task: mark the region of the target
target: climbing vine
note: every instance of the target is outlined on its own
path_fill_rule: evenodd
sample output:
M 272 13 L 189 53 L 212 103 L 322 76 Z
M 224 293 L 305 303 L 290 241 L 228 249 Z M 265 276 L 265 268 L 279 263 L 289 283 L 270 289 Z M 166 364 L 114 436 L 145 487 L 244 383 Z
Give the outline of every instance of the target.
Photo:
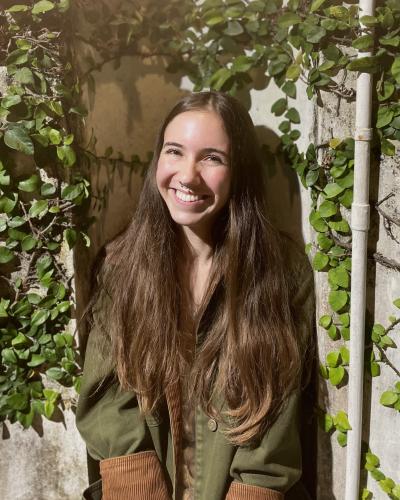
M 122 56 L 164 57 L 168 71 L 187 75 L 196 90 L 211 88 L 235 94 L 252 88 L 258 75 L 263 75 L 265 87 L 272 80 L 283 94 L 271 107 L 271 113 L 283 119 L 279 125 L 282 152 L 311 196 L 309 220 L 316 237 L 307 244 L 314 270 L 326 274 L 329 287 L 328 302 L 331 310 L 318 319 L 319 326 L 337 345 L 320 364 L 320 375 L 338 389 L 346 384 L 348 379 L 350 319 L 351 230 L 348 221 L 353 196 L 354 164 L 354 139 L 347 137 L 334 137 L 326 144 L 311 145 L 302 153 L 298 147 L 300 115 L 295 106 L 299 81 L 305 86 L 307 96 L 323 106 L 326 93 L 337 95 L 337 114 L 342 101 L 355 101 L 355 89 L 350 85 L 358 71 L 374 74 L 374 155 L 395 156 L 395 141 L 400 139 L 400 0 L 385 0 L 379 3 L 375 16 L 363 16 L 355 2 L 289 0 L 284 6 L 281 0 L 206 0 L 200 4 L 187 0 L 170 0 L 160 9 L 158 0 L 149 0 L 144 6 L 128 0 L 120 1 L 117 10 L 104 2 L 89 3 L 82 11 L 86 30 L 75 31 L 73 40 L 90 48 L 90 54 L 79 71 L 69 65 L 65 25 L 68 21 L 68 1 L 42 1 L 9 6 L 1 11 L 2 32 L 11 42 L 0 45 L 9 80 L 0 110 L 3 162 L 0 166 L 0 232 L 7 236 L 0 250 L 0 263 L 5 266 L 16 265 L 27 271 L 26 276 L 6 279 L 11 294 L 0 303 L 0 315 L 3 319 L 1 346 L 3 363 L 0 378 L 0 417 L 30 425 L 35 411 L 50 417 L 59 396 L 57 391 L 45 389 L 43 378 L 55 379 L 65 385 L 78 384 L 79 372 L 72 336 L 64 331 L 71 316 L 71 288 L 57 259 L 64 241 L 71 248 L 79 238 L 89 244 L 84 228 L 74 227 L 71 213 L 83 206 L 89 195 L 89 183 L 79 172 L 78 165 L 107 161 L 113 169 L 119 163 L 143 172 L 148 162 L 133 156 L 129 161 L 109 148 L 101 158 L 75 142 L 73 119 L 85 114 L 77 102 L 81 87 L 85 82 L 91 91 L 96 90 L 93 74 L 110 61 L 118 65 Z M 366 373 L 373 377 L 379 376 L 382 367 L 393 371 L 398 379 L 381 396 L 381 405 L 400 411 L 399 371 L 386 353 L 397 346 L 390 335 L 400 322 L 400 317 L 392 315 L 387 326 L 375 323 L 366 334 Z M 344 410 L 332 416 L 319 408 L 323 429 L 336 435 L 339 445 L 345 446 L 351 425 Z M 365 456 L 364 467 L 391 498 L 399 498 L 400 486 L 381 472 L 379 460 L 369 449 Z M 33 159 L 33 171 L 26 177 L 16 167 L 19 158 L 15 151 Z M 400 270 L 400 264 L 376 253 L 368 257 L 396 273 Z M 381 201 L 375 206 L 389 232 L 398 221 L 383 212 Z M 370 51 L 374 54 L 357 58 L 357 51 Z M 364 490 L 361 498 L 371 498 L 371 492 Z M 400 308 L 400 299 L 394 299 L 395 310 Z

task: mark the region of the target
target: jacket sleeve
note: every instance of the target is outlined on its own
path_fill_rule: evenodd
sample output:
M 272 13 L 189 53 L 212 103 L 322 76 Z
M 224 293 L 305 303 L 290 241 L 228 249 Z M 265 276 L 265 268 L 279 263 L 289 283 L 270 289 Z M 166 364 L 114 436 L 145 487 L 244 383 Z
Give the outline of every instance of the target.
M 238 447 L 236 451 L 230 469 L 232 480 L 225 500 L 283 500 L 290 489 L 299 487 L 299 482 L 302 472 L 302 458 L 299 427 L 299 416 L 301 389 L 299 388 L 292 393 L 278 418 L 265 434 L 257 448 Z M 310 342 L 311 334 L 314 327 L 314 287 L 313 274 L 307 259 L 300 255 L 292 278 L 296 278 L 297 284 L 291 303 L 295 320 L 296 332 L 304 343 Z M 295 498 L 307 498 L 307 494 L 303 494 Z
M 151 498 L 165 500 L 169 498 L 166 483 L 163 478 L 163 472 L 145 419 L 141 416 L 135 394 L 121 389 L 114 374 L 110 358 L 110 345 L 105 329 L 107 313 L 110 306 L 110 296 L 103 288 L 93 310 L 93 325 L 90 332 L 87 346 L 80 395 L 76 415 L 77 427 L 86 444 L 89 454 L 100 462 L 100 468 L 103 500 L 112 500 L 141 499 L 151 494 Z

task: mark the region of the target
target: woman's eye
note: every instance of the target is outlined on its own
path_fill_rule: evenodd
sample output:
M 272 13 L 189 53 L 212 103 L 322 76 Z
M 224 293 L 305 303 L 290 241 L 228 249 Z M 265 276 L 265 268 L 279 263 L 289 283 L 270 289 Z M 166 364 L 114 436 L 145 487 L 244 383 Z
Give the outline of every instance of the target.
M 214 155 L 210 155 L 204 158 L 207 159 L 208 159 L 213 162 L 219 163 L 223 163 L 222 159 L 218 156 Z
M 171 148 L 172 149 L 167 149 L 166 152 L 168 154 L 176 155 L 177 156 L 181 154 L 180 150 Z

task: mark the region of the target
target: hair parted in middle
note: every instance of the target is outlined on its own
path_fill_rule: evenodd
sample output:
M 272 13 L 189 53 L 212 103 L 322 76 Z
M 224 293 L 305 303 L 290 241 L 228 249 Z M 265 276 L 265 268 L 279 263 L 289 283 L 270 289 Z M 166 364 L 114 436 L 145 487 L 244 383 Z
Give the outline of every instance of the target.
M 167 125 L 180 113 L 196 110 L 211 110 L 220 117 L 230 142 L 231 193 L 228 202 L 218 214 L 213 229 L 213 258 L 208 287 L 197 315 L 197 324 L 213 294 L 218 289 L 215 311 L 202 341 L 197 349 L 190 375 L 192 397 L 208 415 L 231 422 L 226 434 L 231 443 L 243 445 L 255 442 L 276 418 L 289 394 L 299 382 L 304 346 L 296 335 L 290 305 L 291 286 L 285 261 L 281 234 L 269 221 L 267 214 L 265 173 L 253 123 L 246 109 L 234 98 L 221 92 L 208 91 L 189 94 L 178 102 L 165 118 L 157 136 L 154 155 L 145 180 L 137 209 L 132 220 L 125 230 L 107 245 L 102 269 L 105 285 L 112 298 L 112 306 L 107 319 L 115 370 L 122 387 L 136 392 L 142 412 L 155 412 L 168 385 L 175 381 L 180 372 L 183 356 L 183 334 L 179 330 L 180 312 L 184 294 L 178 274 L 177 260 L 182 256 L 179 230 L 157 188 L 156 171 Z M 224 399 L 223 411 L 213 403 L 216 393 Z

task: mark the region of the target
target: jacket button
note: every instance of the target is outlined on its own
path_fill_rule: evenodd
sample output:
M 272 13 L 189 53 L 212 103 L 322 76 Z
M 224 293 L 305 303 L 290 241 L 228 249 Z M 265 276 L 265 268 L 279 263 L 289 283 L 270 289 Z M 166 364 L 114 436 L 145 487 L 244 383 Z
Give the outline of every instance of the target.
M 218 427 L 218 423 L 217 422 L 214 418 L 210 418 L 208 421 L 208 429 L 213 432 L 215 432 L 216 431 Z

